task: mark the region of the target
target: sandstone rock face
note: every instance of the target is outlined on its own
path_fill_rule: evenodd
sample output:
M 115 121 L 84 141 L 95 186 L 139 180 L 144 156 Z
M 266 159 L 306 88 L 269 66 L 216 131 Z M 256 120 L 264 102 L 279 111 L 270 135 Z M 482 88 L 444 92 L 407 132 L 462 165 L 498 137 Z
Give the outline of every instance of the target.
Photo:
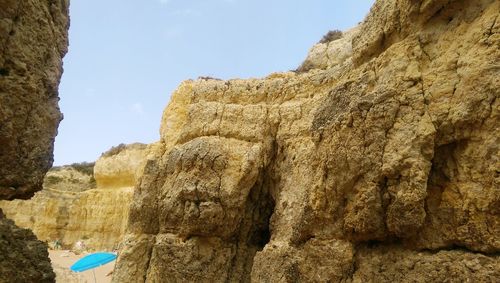
M 340 39 L 324 42 L 320 42 L 312 47 L 307 57 L 303 63 L 297 70 L 301 72 L 306 72 L 313 69 L 321 69 L 323 70 L 331 68 L 339 68 L 348 65 L 352 63 L 352 41 L 355 36 L 357 36 L 360 30 L 358 26 L 342 33 Z
M 13 221 L 6 219 L 4 215 L 0 213 L 0 282 L 54 282 L 55 278 L 48 255 L 47 246 L 40 242 L 30 230 L 21 228 L 14 225 Z
M 177 89 L 164 113 L 160 131 L 162 140 L 153 146 L 134 196 L 124 248 L 120 254 L 113 280 L 119 282 L 395 282 L 496 282 L 500 271 L 500 217 L 499 154 L 500 34 L 500 1 L 378 0 L 365 21 L 337 43 L 331 41 L 321 52 L 313 49 L 306 72 L 274 74 L 262 79 L 220 81 L 207 79 L 183 82 Z
M 76 163 L 69 165 L 51 168 L 47 173 L 44 179 L 43 187 L 53 191 L 82 192 L 96 187 L 96 182 L 94 176 L 94 169 L 95 163 L 90 163 L 84 162 L 82 163 Z
M 135 183 L 142 173 L 143 164 L 147 154 L 147 146 L 140 143 L 126 145 L 124 144 L 119 145 L 104 153 L 102 157 L 96 161 L 94 173 L 98 188 L 108 188 L 133 187 Z
M 52 155 L 54 138 L 57 132 L 57 127 L 62 117 L 58 107 L 58 86 L 62 71 L 62 58 L 67 50 L 67 32 L 69 24 L 68 9 L 68 0 L 28 1 L 0 0 L 0 200 L 19 198 L 26 199 L 42 188 L 42 181 L 45 174 L 52 165 Z M 53 282 L 55 276 L 50 265 L 46 244 L 37 240 L 31 231 L 19 228 L 4 217 L 0 211 L 0 282 Z
M 142 169 L 147 152 L 146 146 L 141 144 L 134 144 L 129 146 L 123 146 L 123 150 L 113 154 L 105 154 L 95 162 L 94 172 L 97 188 L 81 193 L 69 208 L 69 222 L 65 230 L 63 242 L 69 245 L 83 238 L 88 238 L 84 241 L 88 247 L 98 250 L 117 248 L 123 237 L 128 220 L 130 204 L 132 200 L 135 184 Z
M 58 86 L 62 71 L 62 58 L 67 51 L 67 30 L 69 25 L 68 10 L 69 0 L 29 1 L 0 0 L 0 165 L 0 199 L 29 198 L 37 191 L 41 189 L 44 175 L 52 165 L 53 144 L 59 122 L 62 118 L 58 105 Z
M 461 250 L 443 250 L 436 252 L 423 251 L 419 252 L 405 250 L 400 247 L 390 245 L 386 246 L 371 247 L 361 246 L 356 257 L 357 269 L 354 273 L 353 282 L 469 282 L 497 282 L 500 275 L 500 262 L 497 257 L 468 252 Z
M 87 248 L 98 250 L 110 250 L 117 247 L 122 240 L 127 223 L 129 208 L 133 194 L 133 187 L 146 155 L 146 146 L 141 144 L 134 144 L 120 147 L 121 151 L 106 152 L 95 164 L 75 164 L 51 169 L 44 180 L 44 189 L 36 194 L 31 200 L 24 201 L 20 200 L 0 202 L 0 206 L 8 217 L 14 220 L 18 226 L 31 229 L 42 240 L 51 242 L 59 239 L 64 247 L 72 247 L 78 240 L 83 240 Z

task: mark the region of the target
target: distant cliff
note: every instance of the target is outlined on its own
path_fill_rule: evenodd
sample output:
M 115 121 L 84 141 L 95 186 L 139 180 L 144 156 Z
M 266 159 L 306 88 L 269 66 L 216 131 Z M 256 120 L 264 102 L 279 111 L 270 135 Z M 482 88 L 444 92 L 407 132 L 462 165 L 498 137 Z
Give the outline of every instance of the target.
M 113 282 L 466 282 L 496 282 L 500 276 L 500 210 L 499 171 L 500 19 L 500 1 L 379 0 L 359 27 L 315 46 L 304 64 L 295 72 L 274 74 L 262 79 L 232 80 L 224 81 L 205 78 L 183 82 L 174 93 L 161 121 L 161 141 L 153 147 L 132 203 L 125 245 L 119 256 Z
M 0 207 L 8 217 L 14 220 L 21 227 L 32 229 L 39 239 L 47 241 L 54 241 L 58 239 L 62 242 L 63 246 L 72 247 L 77 241 L 82 240 L 88 248 L 99 250 L 104 249 L 110 250 L 117 247 L 122 240 L 128 217 L 128 207 L 132 200 L 133 188 L 146 156 L 146 145 L 141 144 L 121 145 L 103 154 L 95 163 L 84 163 L 52 168 L 44 179 L 44 189 L 36 194 L 31 200 L 21 201 L 0 202 Z

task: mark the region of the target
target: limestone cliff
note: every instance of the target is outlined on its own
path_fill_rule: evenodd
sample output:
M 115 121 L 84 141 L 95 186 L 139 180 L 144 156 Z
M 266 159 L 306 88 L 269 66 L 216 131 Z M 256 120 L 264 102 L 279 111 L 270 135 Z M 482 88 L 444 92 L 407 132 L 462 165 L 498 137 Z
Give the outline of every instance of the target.
M 67 32 L 69 24 L 68 11 L 68 0 L 32 1 L 0 0 L 0 200 L 20 198 L 26 199 L 42 188 L 43 177 L 52 164 L 52 155 L 54 138 L 57 132 L 57 127 L 62 117 L 58 107 L 58 86 L 62 70 L 62 58 L 67 50 Z M 16 227 L 10 220 L 6 219 L 0 210 L 0 282 L 53 282 L 55 276 L 50 265 L 45 245 L 37 239 L 30 231 Z
M 75 164 L 51 169 L 45 178 L 43 190 L 39 192 L 30 200 L 18 200 L 7 202 L 0 202 L 0 206 L 8 217 L 14 220 L 18 226 L 31 229 L 42 240 L 51 242 L 58 239 L 62 242 L 63 246 L 72 247 L 77 241 L 82 240 L 88 248 L 98 250 L 104 249 L 109 250 L 117 247 L 123 237 L 128 217 L 128 207 L 132 199 L 134 185 L 146 155 L 146 146 L 142 144 L 133 144 L 131 145 L 121 145 L 105 153 L 93 164 Z
M 388 0 L 376 2 L 364 22 L 342 38 L 314 48 L 300 71 L 271 75 L 263 79 L 221 81 L 208 79 L 183 82 L 174 93 L 164 113 L 161 125 L 161 141 L 154 146 L 134 195 L 125 244 L 117 263 L 113 282 L 415 282 L 496 282 L 500 276 L 500 206 L 499 165 L 500 24 L 500 1 Z
M 63 234 L 64 228 L 69 224 L 69 210 L 72 204 L 78 197 L 78 192 L 92 188 L 92 178 L 93 164 L 76 164 L 72 166 L 57 167 L 50 170 L 47 174 L 44 180 L 44 189 L 36 193 L 34 197 L 29 200 L 0 201 L 0 207 L 9 218 L 15 221 L 16 224 L 21 227 L 31 229 L 39 239 L 50 242 L 55 240 L 64 238 Z

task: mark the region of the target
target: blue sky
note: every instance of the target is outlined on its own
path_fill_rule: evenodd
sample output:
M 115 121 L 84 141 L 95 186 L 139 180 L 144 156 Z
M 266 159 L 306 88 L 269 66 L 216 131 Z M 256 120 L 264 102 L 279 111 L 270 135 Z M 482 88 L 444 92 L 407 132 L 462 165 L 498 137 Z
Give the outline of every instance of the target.
M 169 100 L 171 93 L 181 81 L 202 76 L 210 76 L 224 79 L 235 78 L 262 77 L 272 72 L 295 69 L 305 57 L 310 47 L 330 29 L 345 30 L 359 23 L 368 12 L 373 0 L 342 1 L 336 0 L 143 0 L 72 0 L 70 8 L 71 19 L 69 52 L 64 59 L 64 72 L 60 86 L 60 107 L 64 115 L 55 144 L 55 166 L 84 161 L 93 161 L 113 145 L 136 142 L 150 143 L 158 140 L 161 115 Z

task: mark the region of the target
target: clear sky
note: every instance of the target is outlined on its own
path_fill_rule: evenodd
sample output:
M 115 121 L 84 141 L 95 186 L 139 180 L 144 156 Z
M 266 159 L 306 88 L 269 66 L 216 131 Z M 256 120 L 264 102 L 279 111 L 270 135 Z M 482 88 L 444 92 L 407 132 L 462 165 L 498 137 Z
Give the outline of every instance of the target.
M 84 161 L 94 161 L 105 151 L 116 144 L 137 142 L 150 143 L 158 140 L 161 115 L 169 100 L 171 93 L 181 81 L 202 76 L 210 76 L 224 79 L 235 78 L 262 77 L 273 72 L 295 69 L 305 57 L 310 47 L 330 29 L 346 30 L 363 20 L 374 0 L 343 1 L 339 0 L 72 0 L 70 8 L 71 23 L 69 52 L 64 59 L 64 72 L 60 86 L 60 107 L 64 115 L 55 144 L 55 166 Z

